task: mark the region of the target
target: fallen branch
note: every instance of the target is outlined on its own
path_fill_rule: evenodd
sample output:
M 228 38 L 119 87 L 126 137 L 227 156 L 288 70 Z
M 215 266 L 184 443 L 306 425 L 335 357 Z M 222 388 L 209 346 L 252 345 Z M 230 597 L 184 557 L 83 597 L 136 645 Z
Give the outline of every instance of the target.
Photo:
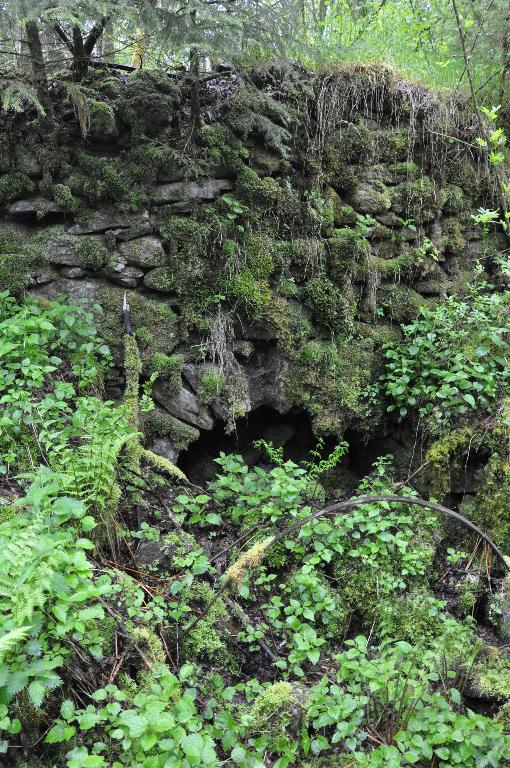
M 277 533 L 269 539 L 264 540 L 263 555 L 276 543 L 287 537 L 291 532 L 299 529 L 308 523 L 323 517 L 346 512 L 358 506 L 365 504 L 388 502 L 420 506 L 443 514 L 456 520 L 477 534 L 494 552 L 500 560 L 505 570 L 509 572 L 510 568 L 503 554 L 489 536 L 461 514 L 439 504 L 422 499 L 393 494 L 385 495 L 375 495 L 361 496 L 327 506 L 291 524 Z M 236 562 L 222 574 L 223 581 L 212 599 L 206 607 L 202 615 L 194 619 L 183 631 L 184 636 L 201 620 L 207 616 L 209 610 L 222 594 L 238 581 L 231 578 L 232 570 L 236 568 Z M 238 560 L 244 567 L 247 554 L 243 553 Z

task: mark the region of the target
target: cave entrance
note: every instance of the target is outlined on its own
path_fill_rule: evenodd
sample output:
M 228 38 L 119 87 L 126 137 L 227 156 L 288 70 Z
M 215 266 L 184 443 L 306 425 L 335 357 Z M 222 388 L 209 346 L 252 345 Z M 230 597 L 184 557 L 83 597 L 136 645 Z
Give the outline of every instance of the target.
M 235 433 L 226 435 L 222 421 L 209 431 L 202 431 L 199 439 L 180 455 L 178 465 L 192 482 L 203 487 L 215 476 L 218 468 L 215 460 L 221 452 L 241 454 L 247 465 L 267 467 L 267 458 L 262 450 L 253 447 L 253 442 L 261 438 L 271 442 L 276 447 L 283 447 L 285 459 L 289 459 L 297 463 L 309 458 L 309 451 L 316 446 L 317 440 L 313 433 L 308 415 L 301 411 L 291 411 L 282 415 L 269 406 L 263 406 L 251 412 L 245 418 L 237 420 Z

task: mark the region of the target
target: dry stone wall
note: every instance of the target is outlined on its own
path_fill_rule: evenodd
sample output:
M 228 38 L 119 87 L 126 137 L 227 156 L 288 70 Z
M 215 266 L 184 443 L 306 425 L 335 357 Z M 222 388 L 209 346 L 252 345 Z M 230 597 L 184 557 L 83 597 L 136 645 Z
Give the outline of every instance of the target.
M 491 197 L 490 178 L 466 138 L 462 106 L 394 80 L 393 74 L 378 69 L 338 73 L 320 82 L 309 74 L 220 74 L 202 84 L 202 127 L 194 134 L 188 95 L 176 78 L 157 73 L 98 77 L 87 84 L 94 122 L 86 140 L 80 134 L 76 118 L 63 103 L 58 137 L 40 137 L 28 120 L 13 119 L 9 139 L 0 144 L 0 203 L 0 287 L 16 292 L 28 289 L 45 298 L 63 295 L 102 307 L 102 330 L 113 351 L 116 366 L 108 383 L 110 396 L 121 397 L 123 382 L 121 350 L 123 294 L 127 291 L 147 378 L 156 371 L 155 410 L 146 416 L 146 441 L 173 460 L 201 434 L 223 421 L 230 430 L 238 419 L 264 405 L 282 414 L 297 409 L 308 413 L 316 433 L 340 438 L 348 427 L 379 434 L 385 430 L 385 405 L 366 396 L 380 372 L 382 345 L 398 337 L 400 323 L 411 321 L 423 305 L 464 289 L 480 259 L 486 269 L 502 244 L 494 234 L 483 240 L 471 214 Z

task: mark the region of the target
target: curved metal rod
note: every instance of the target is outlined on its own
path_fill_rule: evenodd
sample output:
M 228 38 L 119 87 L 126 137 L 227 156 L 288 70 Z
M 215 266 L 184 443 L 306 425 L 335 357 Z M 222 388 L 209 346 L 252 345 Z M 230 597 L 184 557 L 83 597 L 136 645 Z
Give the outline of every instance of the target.
M 329 505 L 308 516 L 297 521 L 276 534 L 274 541 L 282 540 L 291 531 L 301 527 L 305 524 L 321 517 L 345 511 L 364 504 L 383 502 L 393 502 L 421 506 L 441 513 L 456 520 L 473 531 L 488 544 L 502 562 L 506 571 L 510 572 L 510 567 L 501 551 L 489 536 L 463 515 L 437 503 L 429 502 L 423 499 L 393 494 L 384 495 L 371 495 L 352 498 L 348 500 Z

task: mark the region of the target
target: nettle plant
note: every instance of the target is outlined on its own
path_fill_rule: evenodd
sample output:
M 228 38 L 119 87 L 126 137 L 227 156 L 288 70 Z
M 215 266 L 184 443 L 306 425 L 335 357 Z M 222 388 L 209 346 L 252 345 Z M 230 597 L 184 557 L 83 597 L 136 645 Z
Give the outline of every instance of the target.
M 488 409 L 507 386 L 510 374 L 508 334 L 510 330 L 510 296 L 507 292 L 498 293 L 488 284 L 481 280 L 473 285 L 466 299 L 450 297 L 433 309 L 423 308 L 418 319 L 411 324 L 403 327 L 404 343 L 386 347 L 386 369 L 381 379 L 385 391 L 391 401 L 388 411 L 396 411 L 401 419 L 414 409 L 421 416 L 443 424 L 469 415 L 471 411 Z
M 81 502 L 62 495 L 61 478 L 42 468 L 24 497 L 15 502 L 12 516 L 0 525 L 0 546 L 3 554 L 0 564 L 0 705 L 6 705 L 26 687 L 33 705 L 40 707 L 47 693 L 62 684 L 58 672 L 70 655 L 71 647 L 65 639 L 70 636 L 94 658 L 102 658 L 104 640 L 97 620 L 104 618 L 104 610 L 97 600 L 111 590 L 111 580 L 107 577 L 95 578 L 93 565 L 86 553 L 95 547 L 86 535 L 97 525 Z
M 77 395 L 89 392 L 109 363 L 109 350 L 98 337 L 91 312 L 61 300 L 42 303 L 27 295 L 20 303 L 6 291 L 0 294 L 0 354 L 2 358 L 0 373 L 0 472 L 5 473 L 20 457 L 21 446 L 26 445 L 34 463 L 44 458 L 45 448 L 38 439 L 40 433 L 56 433 L 64 428 L 74 399 Z

